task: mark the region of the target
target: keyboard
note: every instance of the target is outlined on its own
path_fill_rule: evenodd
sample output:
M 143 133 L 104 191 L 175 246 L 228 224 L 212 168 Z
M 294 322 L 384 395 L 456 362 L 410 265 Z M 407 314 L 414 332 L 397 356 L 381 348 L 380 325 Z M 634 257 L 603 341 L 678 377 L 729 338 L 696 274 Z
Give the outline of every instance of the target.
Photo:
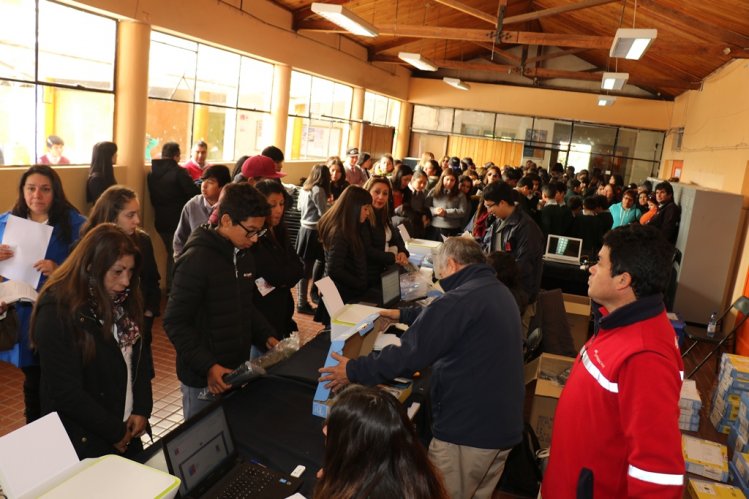
M 226 483 L 220 496 L 221 499 L 236 499 L 257 497 L 260 493 L 277 480 L 278 476 L 274 473 L 268 471 L 259 466 L 249 464 L 241 465 L 239 470 L 229 483 Z

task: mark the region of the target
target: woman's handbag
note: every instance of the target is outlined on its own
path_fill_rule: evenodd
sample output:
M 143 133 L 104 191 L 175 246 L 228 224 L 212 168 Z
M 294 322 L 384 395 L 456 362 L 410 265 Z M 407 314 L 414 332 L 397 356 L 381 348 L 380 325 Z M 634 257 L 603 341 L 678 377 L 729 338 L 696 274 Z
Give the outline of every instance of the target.
M 10 306 L 7 310 L 5 318 L 0 320 L 0 351 L 9 350 L 19 341 L 19 328 L 17 315 L 14 307 Z

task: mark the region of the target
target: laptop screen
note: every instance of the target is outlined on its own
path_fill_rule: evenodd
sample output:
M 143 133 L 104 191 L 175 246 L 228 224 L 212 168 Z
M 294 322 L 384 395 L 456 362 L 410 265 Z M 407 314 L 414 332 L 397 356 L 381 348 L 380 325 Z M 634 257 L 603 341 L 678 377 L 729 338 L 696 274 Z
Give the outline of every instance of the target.
M 546 254 L 551 255 L 556 255 L 570 257 L 575 259 L 579 259 L 581 253 L 582 239 L 566 237 L 550 234 L 548 237 Z
M 386 307 L 395 303 L 400 300 L 401 295 L 400 282 L 400 275 L 397 267 L 393 267 L 393 268 L 385 272 L 381 275 L 382 295 L 382 305 Z
M 178 433 L 164 438 L 164 451 L 167 457 L 171 473 L 181 479 L 180 492 L 182 496 L 190 493 L 203 480 L 218 469 L 228 460 L 234 460 L 235 450 L 222 405 L 217 405 L 213 410 L 186 421 Z

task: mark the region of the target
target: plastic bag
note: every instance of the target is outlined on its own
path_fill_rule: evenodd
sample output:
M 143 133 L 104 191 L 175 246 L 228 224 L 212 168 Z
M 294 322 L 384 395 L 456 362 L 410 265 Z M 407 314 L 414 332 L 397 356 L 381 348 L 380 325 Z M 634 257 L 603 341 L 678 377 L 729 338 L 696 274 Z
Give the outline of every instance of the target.
M 417 299 L 425 297 L 432 286 L 432 284 L 422 272 L 411 272 L 400 275 L 401 299 L 405 301 L 413 301 Z

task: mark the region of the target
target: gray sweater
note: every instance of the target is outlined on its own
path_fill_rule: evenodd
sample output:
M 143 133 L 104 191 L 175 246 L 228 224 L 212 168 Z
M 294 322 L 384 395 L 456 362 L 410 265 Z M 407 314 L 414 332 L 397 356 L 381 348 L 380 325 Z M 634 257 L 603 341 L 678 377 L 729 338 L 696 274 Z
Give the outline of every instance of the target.
M 309 190 L 300 189 L 297 206 L 301 213 L 300 220 L 301 226 L 310 229 L 316 229 L 318 221 L 329 207 L 327 200 L 327 195 L 323 189 L 316 185 Z
M 202 194 L 198 194 L 189 200 L 183 207 L 178 225 L 174 235 L 173 244 L 173 255 L 175 259 L 181 254 L 185 244 L 193 230 L 199 226 L 208 222 L 209 217 L 213 209 L 207 202 Z

